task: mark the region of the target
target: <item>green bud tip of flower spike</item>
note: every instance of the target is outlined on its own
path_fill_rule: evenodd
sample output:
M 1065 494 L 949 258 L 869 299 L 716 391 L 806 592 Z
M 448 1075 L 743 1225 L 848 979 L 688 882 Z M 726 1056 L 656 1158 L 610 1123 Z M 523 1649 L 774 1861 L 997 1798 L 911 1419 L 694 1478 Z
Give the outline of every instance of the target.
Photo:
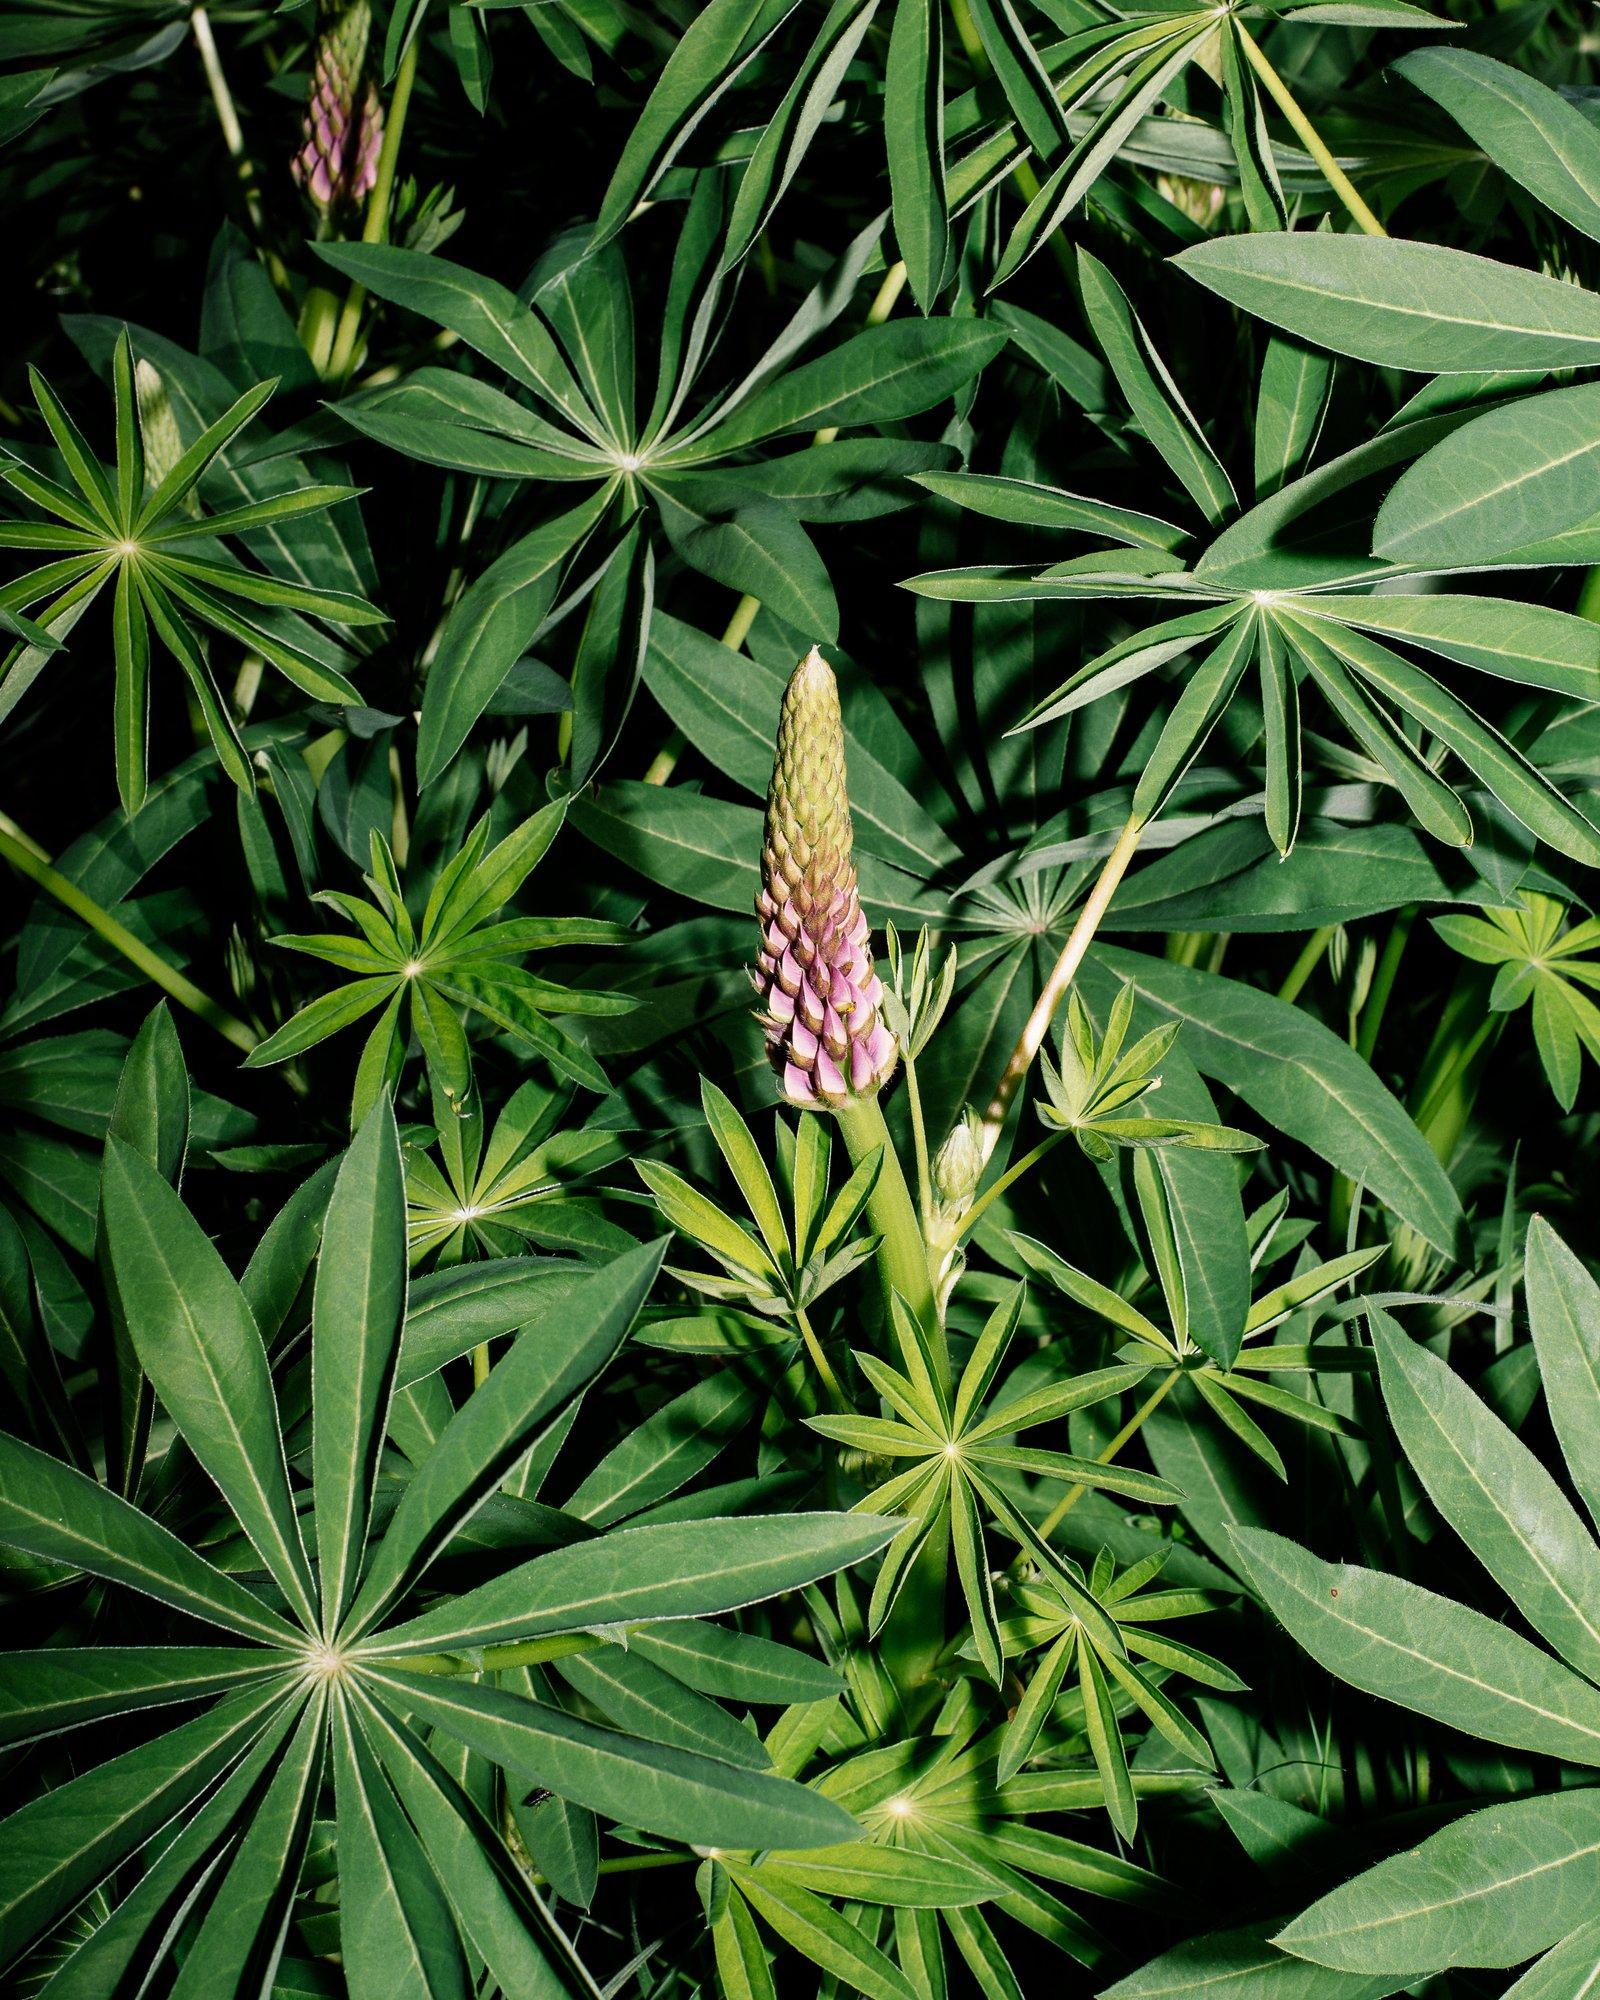
M 881 1018 L 883 987 L 877 973 L 852 858 L 852 825 L 847 793 L 843 727 L 836 678 L 815 647 L 797 667 L 784 692 L 765 819 L 761 887 L 755 902 L 762 933 L 758 964 L 751 975 L 762 1002 L 761 1018 L 769 1055 L 786 1101 L 804 1108 L 836 1108 L 876 1093 L 896 1066 L 897 1044 Z

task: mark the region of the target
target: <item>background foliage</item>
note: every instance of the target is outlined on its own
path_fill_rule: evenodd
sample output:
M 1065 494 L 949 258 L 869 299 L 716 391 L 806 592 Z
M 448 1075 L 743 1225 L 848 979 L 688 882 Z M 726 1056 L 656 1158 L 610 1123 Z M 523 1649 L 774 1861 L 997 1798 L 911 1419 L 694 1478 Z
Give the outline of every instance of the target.
M 1574 2000 L 1600 1979 L 1600 1296 L 1592 1275 L 1600 855 L 1600 41 L 1580 0 L 656 0 L 399 0 L 335 7 L 10 0 L 0 15 L 0 181 L 11 275 L 0 387 L 0 853 L 9 887 L 0 980 L 0 1554 L 13 1650 L 0 1656 L 0 1956 L 10 1991 L 91 1996 L 1036 1996 Z M 814 642 L 838 671 L 862 902 L 882 947 L 900 1074 L 851 1118 L 779 1106 L 749 994 L 765 795 L 785 680 Z

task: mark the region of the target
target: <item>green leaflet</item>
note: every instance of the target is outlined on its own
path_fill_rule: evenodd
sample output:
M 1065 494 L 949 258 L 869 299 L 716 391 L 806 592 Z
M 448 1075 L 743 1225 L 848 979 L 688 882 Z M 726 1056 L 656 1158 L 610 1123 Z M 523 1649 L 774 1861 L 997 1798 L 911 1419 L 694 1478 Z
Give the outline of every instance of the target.
M 615 1820 L 679 1839 L 739 1848 L 757 1847 L 769 1838 L 797 1845 L 823 1845 L 849 1836 L 854 1824 L 840 1807 L 793 1782 L 584 1722 L 551 1707 L 510 1696 L 493 1687 L 374 1672 L 372 1680 L 386 1702 L 455 1736 L 529 1786 L 554 1790 Z
M 1584 1791 L 1526 1799 L 1475 1813 L 1327 1895 L 1277 1935 L 1276 1942 L 1297 1955 L 1334 1968 L 1404 1972 L 1412 1977 L 1448 1965 L 1510 1966 L 1544 1949 L 1589 1917 L 1594 1858 L 1600 1851 L 1600 1793 Z
M 1491 1740 L 1588 1764 L 1600 1757 L 1600 1694 L 1549 1656 L 1487 1617 L 1401 1579 L 1352 1566 L 1323 1563 L 1284 1538 L 1251 1528 L 1235 1528 L 1232 1543 L 1259 1592 L 1297 1640 L 1341 1677 L 1366 1690 Z
M 1186 274 L 1240 307 L 1301 338 L 1367 362 L 1435 374 L 1571 366 L 1600 358 L 1600 300 L 1554 279 L 1435 244 L 1307 232 L 1221 239 L 1184 251 L 1175 261 Z
M 1600 1521 L 1600 1389 L 1600 1286 L 1544 1220 L 1535 1216 L 1528 1229 L 1526 1279 L 1530 1324 L 1549 1411 L 1575 1484 L 1593 1519 Z
M 339 1629 L 360 1568 L 405 1313 L 404 1198 L 399 1142 L 387 1098 L 368 1114 L 335 1180 L 325 1222 L 314 1297 L 312 1335 L 314 1383 L 313 1475 L 323 1634 L 330 1641 Z
M 893 1525 L 870 1516 L 799 1514 L 756 1521 L 709 1520 L 638 1527 L 541 1556 L 438 1608 L 383 1632 L 380 1650 L 385 1658 L 577 1631 L 591 1624 L 682 1618 L 731 1609 L 813 1580 L 888 1542 Z
M 1595 1609 L 1600 1593 L 1600 1552 L 1556 1484 L 1525 1446 L 1479 1402 L 1445 1363 L 1409 1339 L 1386 1315 L 1374 1315 L 1372 1326 L 1386 1405 L 1402 1446 L 1437 1507 L 1516 1604 L 1528 1623 L 1589 1679 L 1600 1678 L 1600 1638 Z
M 1577 108 L 1556 91 L 1502 62 L 1475 51 L 1445 47 L 1429 48 L 1401 57 L 1394 71 L 1443 106 L 1496 165 L 1578 229 L 1592 237 L 1600 236 L 1600 135 Z

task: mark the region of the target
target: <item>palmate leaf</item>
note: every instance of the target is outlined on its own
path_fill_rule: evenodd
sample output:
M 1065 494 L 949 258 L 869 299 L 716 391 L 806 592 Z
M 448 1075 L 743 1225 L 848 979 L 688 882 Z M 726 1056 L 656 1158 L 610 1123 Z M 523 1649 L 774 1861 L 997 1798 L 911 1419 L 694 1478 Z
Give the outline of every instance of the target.
M 767 1769 L 757 1745 L 714 1701 L 672 1676 L 684 1639 L 653 1660 L 571 1662 L 569 1674 L 614 1726 L 582 1722 L 507 1685 L 457 1699 L 450 1680 L 486 1658 L 482 1651 L 422 1657 L 416 1634 L 451 1624 L 451 1644 L 474 1648 L 491 1614 L 526 1647 L 540 1623 L 558 1655 L 636 1620 L 682 1621 L 804 1585 L 886 1542 L 894 1524 L 828 1514 L 655 1526 L 575 1549 L 566 1568 L 494 1584 L 394 1624 L 433 1558 L 525 1455 L 547 1413 L 571 1401 L 623 1337 L 659 1265 L 659 1244 L 580 1277 L 547 1324 L 529 1323 L 525 1289 L 505 1317 L 467 1328 L 526 1328 L 486 1385 L 433 1434 L 394 1427 L 417 1469 L 383 1536 L 364 1552 L 363 1531 L 400 1348 L 406 1270 L 399 1161 L 392 1115 L 381 1102 L 334 1177 L 313 1294 L 310 1475 L 319 1576 L 304 1563 L 265 1350 L 245 1299 L 164 1178 L 129 1146 L 113 1140 L 106 1196 L 107 1249 L 133 1341 L 170 1416 L 259 1549 L 293 1623 L 88 1476 L 7 1439 L 0 1454 L 19 1485 L 0 1522 L 0 1539 L 114 1579 L 261 1643 L 251 1648 L 109 1648 L 63 1653 L 51 1686 L 0 1662 L 5 1730 L 15 1741 L 170 1702 L 222 1697 L 206 1714 L 26 1805 L 7 1826 L 8 1886 L 0 1883 L 0 1949 L 9 1960 L 176 1816 L 185 1826 L 109 1923 L 61 1966 L 59 1991 L 111 1996 L 132 1964 L 155 1969 L 175 1938 L 174 1915 L 191 1908 L 198 1943 L 178 1974 L 178 1991 L 242 1991 L 248 1967 L 277 1960 L 327 1771 L 336 1795 L 347 1894 L 343 1943 L 353 1990 L 375 1991 L 411 1964 L 439 1992 L 461 1977 L 467 1943 L 526 1992 L 591 1991 L 566 1944 L 522 1884 L 500 1838 L 389 1708 L 458 1720 L 457 1741 L 475 1742 L 512 1771 L 661 1836 L 831 1845 L 856 1833 L 848 1812 Z M 746 1693 L 769 1700 L 797 1687 L 782 1647 L 752 1663 Z M 691 1678 L 739 1682 L 740 1644 L 730 1635 L 735 1666 L 724 1673 L 715 1644 Z M 456 1298 L 475 1315 L 483 1279 L 433 1290 L 421 1306 Z M 435 1359 L 467 1344 L 456 1332 L 429 1338 Z
M 529 1046 L 572 1080 L 603 1089 L 605 1074 L 580 1041 L 547 1016 L 627 1013 L 636 1005 L 632 997 L 564 986 L 537 978 L 512 961 L 532 952 L 572 944 L 621 943 L 625 928 L 599 920 L 554 918 L 490 921 L 543 857 L 565 818 L 566 802 L 558 799 L 531 814 L 487 852 L 488 817 L 481 818 L 433 886 L 419 931 L 407 910 L 389 843 L 374 829 L 370 836 L 369 902 L 331 890 L 320 898 L 356 924 L 362 936 L 287 934 L 274 941 L 359 974 L 342 989 L 309 1002 L 250 1052 L 247 1067 L 283 1062 L 382 1008 L 357 1070 L 351 1122 L 359 1126 L 386 1085 L 396 1082 L 406 1053 L 399 1026 L 402 1008 L 424 1052 L 433 1081 L 453 1105 L 463 1105 L 471 1085 L 471 1056 L 460 1013 L 469 1011 Z
M 46 382 L 34 376 L 36 400 L 76 490 L 75 495 L 13 459 L 0 477 L 56 519 L 50 524 L 7 523 L 7 546 L 77 552 L 66 564 L 47 564 L 8 585 L 0 601 L 22 605 L 50 597 L 35 619 L 53 641 L 65 639 L 102 585 L 113 577 L 114 741 L 119 794 L 130 816 L 144 804 L 147 780 L 148 688 L 152 630 L 187 675 L 219 759 L 240 789 L 251 790 L 254 780 L 192 621 L 244 642 L 300 687 L 324 699 L 355 704 L 358 692 L 333 663 L 344 655 L 304 622 L 308 616 L 351 627 L 385 622 L 382 614 L 357 594 L 183 550 L 197 534 L 258 533 L 281 521 L 314 515 L 356 496 L 356 489 L 329 485 L 257 500 L 244 508 L 196 520 L 174 517 L 201 480 L 268 401 L 277 382 L 260 383 L 238 398 L 166 467 L 148 494 L 146 456 L 135 411 L 133 348 L 124 328 L 111 351 L 117 465 L 109 475 Z M 9 710 L 32 683 L 47 655 L 26 633 L 0 667 L 0 703 Z M 274 628 L 247 607 L 267 606 Z
M 419 778 L 426 785 L 446 769 L 516 663 L 544 629 L 595 591 L 575 667 L 570 759 L 574 783 L 592 775 L 625 713 L 632 682 L 627 662 L 643 655 L 652 621 L 652 565 L 671 556 L 823 639 L 838 632 L 832 583 L 801 517 L 830 518 L 833 486 L 879 484 L 896 505 L 894 463 L 906 446 L 886 444 L 884 460 L 862 459 L 851 482 L 839 466 L 818 496 L 782 460 L 751 463 L 748 451 L 800 432 L 884 424 L 919 415 L 965 387 L 1005 346 L 1004 331 L 971 318 L 870 325 L 821 358 L 796 364 L 798 354 L 843 312 L 882 225 L 867 230 L 743 379 L 689 406 L 712 343 L 725 267 L 711 267 L 716 195 L 692 202 L 675 260 L 674 300 L 661 333 L 659 386 L 649 419 L 637 422 L 628 263 L 604 242 L 625 217 L 603 220 L 595 245 L 564 239 L 538 274 L 530 306 L 472 272 L 389 246 L 326 246 L 331 261 L 377 295 L 437 319 L 540 398 L 550 419 L 474 380 L 433 370 L 339 406 L 356 428 L 429 461 L 477 473 L 589 483 L 595 490 L 579 504 L 510 543 L 451 608 L 427 679 L 419 747 Z M 639 131 L 656 131 L 646 153 L 670 158 L 686 132 L 650 123 L 692 75 L 710 87 L 705 14 L 667 65 Z M 845 7 L 817 90 L 830 97 L 826 74 L 871 11 Z M 794 141 L 814 122 L 821 103 L 801 78 Z M 753 163 L 742 186 L 751 193 L 784 170 L 776 156 Z M 737 0 L 729 20 L 756 21 L 746 0 Z M 767 6 L 760 41 L 786 10 Z M 735 231 L 755 224 L 754 212 L 737 211 Z

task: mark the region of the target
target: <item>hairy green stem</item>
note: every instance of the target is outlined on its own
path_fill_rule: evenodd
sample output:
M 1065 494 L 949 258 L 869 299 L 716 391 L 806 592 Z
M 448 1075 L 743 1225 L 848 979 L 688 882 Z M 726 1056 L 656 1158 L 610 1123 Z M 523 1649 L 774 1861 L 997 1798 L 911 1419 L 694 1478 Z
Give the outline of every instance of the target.
M 556 1659 L 597 1649 L 609 1641 L 595 1632 L 578 1632 L 490 1646 L 474 1652 L 384 1656 L 377 1645 L 356 1655 L 362 1664 L 374 1667 L 392 1667 L 406 1672 L 435 1676 L 476 1676 L 519 1667 L 543 1664 Z
M 934 1199 L 923 1103 L 914 1059 L 906 1052 L 902 1058 L 908 1105 L 911 1120 L 916 1181 L 916 1207 L 925 1238 L 930 1240 L 930 1227 Z
M 116 919 L 80 887 L 51 866 L 46 856 L 14 823 L 0 813 L 0 857 L 62 905 L 178 1003 L 247 1054 L 255 1048 L 260 1038 L 243 1022 L 210 997 Z
M 1066 994 L 1135 853 L 1147 821 L 1131 817 L 1122 828 L 1021 1033 L 981 1123 L 979 1141 L 985 1162 L 992 1154 L 1017 1093 L 1047 1035 L 1056 1010 Z
M 1291 92 L 1236 14 L 1232 23 L 1246 58 L 1333 190 L 1359 228 L 1372 237 L 1386 237 L 1388 233 L 1341 168 Z
M 401 58 L 395 77 L 374 184 L 368 200 L 361 242 L 378 245 L 388 238 L 393 188 L 400 145 L 416 75 L 420 37 L 415 35 Z M 353 367 L 366 289 L 358 283 L 352 283 L 341 313 L 326 372 L 331 382 L 342 383 Z
M 936 1250 L 945 1251 L 955 1247 L 974 1229 L 991 1203 L 1058 1146 L 1067 1135 L 1063 1130 L 1050 1134 L 1015 1162 L 980 1194 L 960 1219 L 953 1233 L 946 1243 L 934 1245 Z

